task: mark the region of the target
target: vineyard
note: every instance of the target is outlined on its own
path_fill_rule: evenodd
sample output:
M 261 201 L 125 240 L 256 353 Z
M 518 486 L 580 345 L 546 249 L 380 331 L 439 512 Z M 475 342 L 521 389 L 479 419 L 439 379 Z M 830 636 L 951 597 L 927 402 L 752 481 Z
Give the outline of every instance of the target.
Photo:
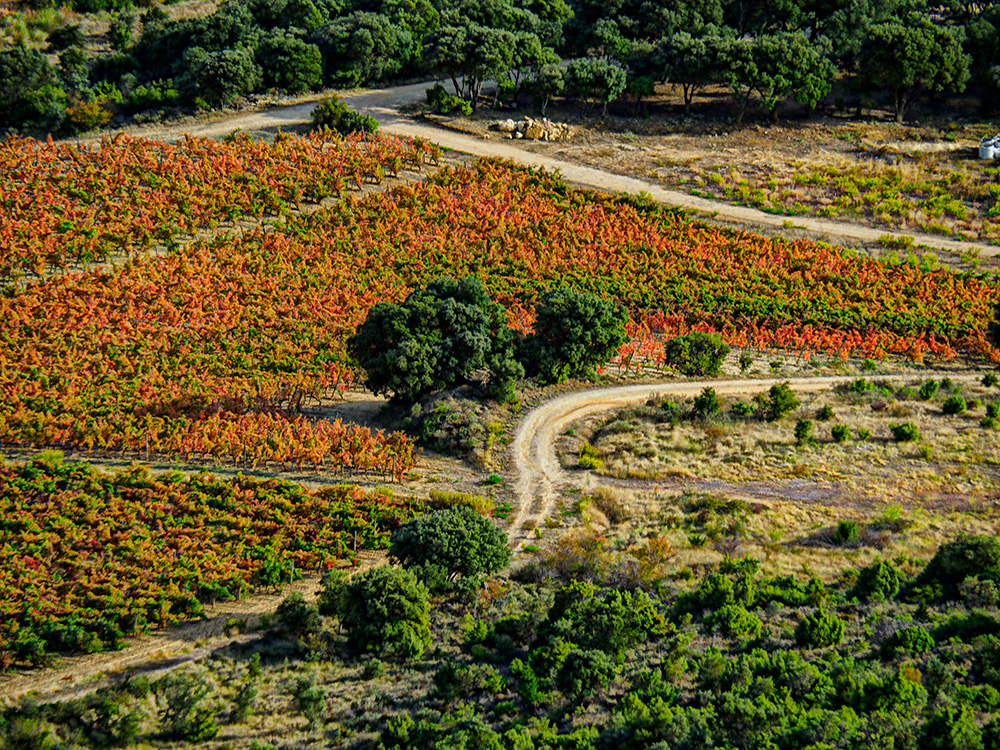
M 356 385 L 360 376 L 345 356 L 343 343 L 377 301 L 395 301 L 440 275 L 479 275 L 494 298 L 508 308 L 512 326 L 525 330 L 531 327 L 534 301 L 553 282 L 621 300 L 630 311 L 632 340 L 618 355 L 622 367 L 661 362 L 664 338 L 694 329 L 720 331 L 731 344 L 841 355 L 951 358 L 958 352 L 997 359 L 986 335 L 1000 297 L 996 285 L 976 277 L 879 262 L 809 241 L 791 242 L 711 227 L 638 201 L 573 190 L 551 175 L 484 160 L 472 168 L 447 168 L 426 182 L 344 200 L 312 215 L 289 218 L 284 227 L 205 239 L 166 256 L 142 258 L 117 270 L 55 277 L 0 299 L 0 444 L 28 447 L 54 446 L 145 459 L 152 456 L 274 469 L 299 468 L 400 478 L 413 464 L 411 441 L 405 436 L 303 417 L 302 408 Z M 281 148 L 303 149 L 317 141 L 289 139 Z
M 288 580 L 297 570 L 329 567 L 335 560 L 351 557 L 353 550 L 385 547 L 390 532 L 420 509 L 383 491 L 364 493 L 355 486 L 339 485 L 312 492 L 279 480 L 257 481 L 240 476 L 226 481 L 205 474 L 187 478 L 177 474 L 154 476 L 141 468 L 119 473 L 101 473 L 84 464 L 62 463 L 58 458 L 43 456 L 27 464 L 0 466 L 0 660 L 0 670 L 16 662 L 45 663 L 50 652 L 88 652 L 122 645 L 123 636 L 200 614 L 202 602 L 242 596 L 251 587 L 272 587 Z
M 419 168 L 426 159 L 437 159 L 439 152 L 430 144 L 369 136 L 342 137 L 328 133 L 299 138 L 279 137 L 269 143 L 238 136 L 223 142 L 187 137 L 175 145 L 130 138 L 122 133 L 95 146 L 9 137 L 0 146 L 0 283 L 143 252 L 175 242 L 178 237 L 245 217 L 281 216 L 302 203 L 315 203 L 407 169 Z

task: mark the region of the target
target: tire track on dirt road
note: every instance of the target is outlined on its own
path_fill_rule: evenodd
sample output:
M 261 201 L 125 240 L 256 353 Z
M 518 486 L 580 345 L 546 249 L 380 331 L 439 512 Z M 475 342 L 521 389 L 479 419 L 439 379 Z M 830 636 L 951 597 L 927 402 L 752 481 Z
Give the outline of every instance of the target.
M 579 419 L 604 411 L 644 402 L 654 395 L 685 397 L 694 397 L 706 387 L 713 387 L 718 395 L 750 397 L 780 383 L 787 383 L 798 392 L 815 392 L 855 380 L 857 376 L 823 376 L 817 377 L 717 380 L 653 383 L 574 391 L 545 402 L 526 415 L 519 426 L 511 448 L 518 476 L 515 485 L 516 509 L 508 533 L 515 553 L 521 551 L 531 532 L 556 512 L 561 489 L 573 484 L 571 477 L 561 466 L 555 450 L 555 441 L 566 427 Z M 928 372 L 918 375 L 922 378 L 949 376 L 952 380 L 964 382 L 977 381 L 979 376 L 949 373 Z M 881 377 L 889 382 L 914 380 L 914 374 Z

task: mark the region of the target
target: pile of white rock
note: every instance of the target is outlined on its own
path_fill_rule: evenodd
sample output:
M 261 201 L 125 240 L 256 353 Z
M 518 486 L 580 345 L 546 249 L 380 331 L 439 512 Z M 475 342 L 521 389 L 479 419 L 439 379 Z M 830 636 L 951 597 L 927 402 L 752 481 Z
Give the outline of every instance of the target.
M 510 139 L 518 139 L 551 141 L 567 139 L 571 136 L 571 128 L 565 123 L 554 123 L 547 119 L 538 120 L 531 118 L 525 118 L 519 121 L 508 119 L 495 122 L 492 127 Z

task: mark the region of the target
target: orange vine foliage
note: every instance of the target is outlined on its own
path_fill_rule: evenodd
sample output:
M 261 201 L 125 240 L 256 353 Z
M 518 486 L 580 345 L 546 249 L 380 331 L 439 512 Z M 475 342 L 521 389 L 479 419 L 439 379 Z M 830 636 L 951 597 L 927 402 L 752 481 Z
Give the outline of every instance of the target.
M 531 328 L 535 300 L 556 282 L 623 301 L 630 312 L 632 340 L 619 352 L 620 366 L 660 362 L 664 338 L 691 330 L 719 331 L 732 344 L 842 355 L 951 358 L 958 351 L 998 359 L 986 335 L 1000 297 L 996 284 L 971 276 L 883 263 L 814 242 L 791 242 L 711 227 L 641 201 L 574 190 L 545 173 L 484 160 L 472 168 L 446 168 L 427 182 L 342 201 L 325 211 L 291 219 L 280 228 L 202 241 L 164 257 L 142 258 L 116 271 L 54 278 L 0 300 L 0 444 L 47 445 L 232 461 L 235 465 L 289 465 L 402 475 L 413 464 L 409 439 L 304 416 L 303 406 L 355 384 L 358 376 L 346 359 L 343 343 L 376 302 L 397 300 L 440 275 L 478 275 L 518 329 Z

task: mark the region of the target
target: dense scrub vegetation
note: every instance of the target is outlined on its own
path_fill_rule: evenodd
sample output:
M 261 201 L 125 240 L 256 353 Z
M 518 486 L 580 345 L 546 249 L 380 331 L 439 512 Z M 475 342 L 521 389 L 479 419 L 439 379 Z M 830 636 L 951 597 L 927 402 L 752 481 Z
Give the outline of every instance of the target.
M 391 532 L 423 507 L 385 491 L 362 492 L 356 485 L 338 485 L 312 492 L 288 482 L 237 477 L 226 481 L 204 473 L 190 478 L 176 473 L 153 475 L 143 468 L 114 473 L 98 472 L 86 464 L 63 462 L 57 454 L 43 454 L 29 463 L 0 466 L 0 671 L 13 664 L 47 664 L 51 654 L 123 647 L 123 636 L 202 614 L 201 602 L 243 597 L 251 588 L 278 588 L 305 569 L 326 568 L 336 562 L 355 557 L 356 550 L 387 547 Z
M 885 0 L 860 6 L 845 3 L 818 4 L 794 0 L 753 5 L 733 0 L 653 4 L 632 0 L 611 4 L 589 0 L 499 0 L 486 4 L 449 0 L 404 3 L 361 0 L 227 0 L 208 16 L 171 21 L 159 6 L 148 7 L 140 15 L 122 0 L 77 0 L 81 10 L 114 9 L 108 36 L 112 50 L 93 57 L 80 48 L 83 40 L 71 25 L 50 28 L 48 50 L 59 58 L 56 66 L 22 35 L 0 54 L 0 90 L 12 93 L 1 98 L 0 125 L 85 129 L 106 124 L 114 112 L 161 112 L 181 104 L 204 107 L 224 105 L 254 93 L 274 89 L 295 93 L 325 85 L 351 87 L 428 74 L 453 85 L 454 98 L 446 108 L 477 107 L 486 81 L 497 81 L 496 105 L 532 98 L 543 107 L 553 96 L 563 94 L 603 108 L 623 96 L 634 104 L 652 92 L 654 80 L 679 85 L 689 107 L 697 91 L 712 83 L 729 89 L 738 119 L 753 101 L 773 120 L 790 100 L 811 111 L 829 96 L 837 75 L 847 76 L 838 106 L 849 96 L 860 108 L 879 97 L 900 120 L 917 97 L 963 91 L 971 81 L 985 106 L 995 105 L 1000 87 L 1000 16 L 992 3 L 935 7 L 922 0 Z M 442 89 L 433 95 L 438 108 L 450 95 Z M 46 6 L 45 0 L 33 0 L 25 5 Z
M 74 702 L 9 708 L 0 715 L 0 731 L 25 743 L 43 736 L 93 747 L 154 737 L 186 744 L 214 736 L 231 743 L 269 731 L 268 740 L 327 741 L 354 748 L 474 748 L 573 749 L 638 748 L 740 749 L 863 748 L 995 750 L 1000 746 L 1000 652 L 995 543 L 966 536 L 943 545 L 915 581 L 907 580 L 914 561 L 881 559 L 830 584 L 813 577 L 768 575 L 756 559 L 726 557 L 719 566 L 692 577 L 670 564 L 671 550 L 655 537 L 618 552 L 599 537 L 564 538 L 555 551 L 514 572 L 512 579 L 490 579 L 477 591 L 454 591 L 429 598 L 419 579 L 406 570 L 380 568 L 349 583 L 331 582 L 339 600 L 322 621 L 307 602 L 288 600 L 275 615 L 275 631 L 256 644 L 220 654 L 205 667 L 148 684 L 141 676 Z M 958 558 L 985 574 L 964 577 L 957 593 L 925 596 L 927 583 L 943 584 Z M 397 611 L 409 634 L 384 632 L 388 620 L 372 616 Z M 254 711 L 287 712 L 282 724 L 272 715 L 255 723 Z M 415 648 L 385 651 L 373 644 L 410 642 Z M 377 578 L 387 585 L 367 590 Z

